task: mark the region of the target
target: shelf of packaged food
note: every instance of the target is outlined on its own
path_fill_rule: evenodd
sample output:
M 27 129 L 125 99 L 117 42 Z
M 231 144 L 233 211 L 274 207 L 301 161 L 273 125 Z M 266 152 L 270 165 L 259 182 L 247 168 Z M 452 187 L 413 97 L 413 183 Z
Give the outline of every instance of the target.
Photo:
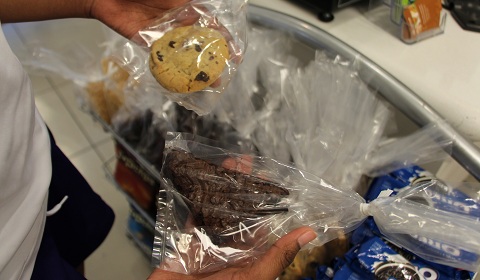
M 155 227 L 155 221 L 132 197 L 121 188 L 113 176 L 116 163 L 116 157 L 113 157 L 104 164 L 104 169 L 107 177 L 111 182 L 125 197 L 130 206 L 130 212 L 127 223 L 126 234 L 145 255 L 148 259 L 152 256 L 153 234 Z M 149 238 L 152 239 L 151 242 L 146 240 Z M 148 231 L 152 236 L 147 236 Z
M 103 167 L 107 177 L 115 187 L 117 189 L 124 195 L 131 208 L 131 212 L 137 212 L 144 220 L 143 224 L 145 229 L 151 230 L 153 232 L 155 229 L 156 223 L 155 218 L 144 209 L 121 185 L 117 180 L 115 174 L 119 155 L 119 151 L 117 150 L 114 156 L 105 162 Z M 160 184 L 160 172 L 144 158 L 114 130 L 115 129 L 93 111 L 84 107 L 83 111 L 94 119 L 94 121 L 98 122 L 105 131 L 112 135 L 115 142 L 121 146 L 129 155 L 133 157 L 137 164 L 152 177 L 158 180 L 158 184 Z M 147 255 L 151 256 L 151 250 L 145 251 L 145 242 L 143 242 L 136 236 L 132 233 L 132 229 L 127 231 L 127 235 L 131 237 Z M 158 211 L 158 206 L 155 207 Z
M 151 258 L 152 254 L 152 248 L 150 248 L 144 243 L 133 233 L 132 233 L 130 229 L 127 229 L 126 232 L 127 237 L 129 237 L 142 252 L 143 253 L 144 253 L 147 258 Z
M 137 208 L 132 207 L 128 218 L 126 234 L 129 238 L 133 240 L 134 242 L 147 257 L 152 258 L 154 233 L 155 229 L 145 218 L 141 213 L 137 211 Z
M 135 158 L 141 166 L 153 176 L 158 179 L 160 179 L 160 172 L 150 163 L 146 159 L 139 155 L 137 151 L 131 147 L 131 145 L 126 142 L 114 129 L 111 125 L 108 124 L 92 110 L 84 109 L 87 114 L 91 115 L 93 119 L 99 123 L 103 128 L 103 129 L 109 133 L 113 136 L 114 140 L 124 147 L 131 155 L 135 157 Z
M 116 161 L 116 157 L 113 157 L 107 161 L 104 165 L 104 169 L 107 177 L 111 182 L 126 198 L 128 202 L 131 206 L 132 207 L 140 213 L 141 215 L 148 223 L 150 225 L 154 228 L 155 226 L 155 221 L 133 198 L 120 187 L 118 183 L 115 179 L 113 174 L 114 174 L 115 167 Z

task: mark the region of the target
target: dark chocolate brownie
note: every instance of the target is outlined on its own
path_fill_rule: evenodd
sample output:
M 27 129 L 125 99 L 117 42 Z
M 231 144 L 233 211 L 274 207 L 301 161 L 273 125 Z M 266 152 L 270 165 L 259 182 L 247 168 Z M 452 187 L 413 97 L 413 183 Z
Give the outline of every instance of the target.
M 197 226 L 204 226 L 207 231 L 215 235 L 220 235 L 231 232 L 239 227 L 239 222 L 248 225 L 249 221 L 256 220 L 267 215 L 284 212 L 288 209 L 278 205 L 281 199 L 289 194 L 288 190 L 275 183 L 247 174 L 224 168 L 195 157 L 194 155 L 182 150 L 170 149 L 164 163 L 162 174 L 171 181 L 176 190 L 183 195 L 194 217 Z

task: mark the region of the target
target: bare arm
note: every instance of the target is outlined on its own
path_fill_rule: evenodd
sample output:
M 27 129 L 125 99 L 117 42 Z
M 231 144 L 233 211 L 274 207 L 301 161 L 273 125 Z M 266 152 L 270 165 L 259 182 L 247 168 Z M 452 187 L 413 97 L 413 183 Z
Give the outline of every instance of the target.
M 93 0 L 0 0 L 0 20 L 5 23 L 46 20 L 73 17 L 80 18 L 87 18 L 91 16 L 90 8 L 92 5 Z
M 167 10 L 173 8 L 180 6 L 191 0 L 0 0 L 0 22 L 5 23 L 32 21 L 36 21 L 65 18 L 92 18 L 100 21 L 127 38 L 131 38 L 138 30 L 147 26 L 157 17 Z

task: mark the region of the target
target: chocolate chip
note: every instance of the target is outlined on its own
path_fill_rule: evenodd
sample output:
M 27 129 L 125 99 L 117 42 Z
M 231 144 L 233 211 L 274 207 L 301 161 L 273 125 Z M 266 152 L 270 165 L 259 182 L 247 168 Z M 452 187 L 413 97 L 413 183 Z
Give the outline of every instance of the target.
M 213 60 L 214 58 L 214 56 L 210 56 L 209 59 L 209 60 Z
M 203 49 L 199 46 L 201 45 L 195 44 L 195 49 L 197 52 L 201 52 L 202 50 Z
M 209 81 L 209 77 L 204 71 L 200 71 L 195 78 L 195 81 L 201 81 L 205 82 Z
M 175 48 L 174 44 L 177 42 L 173 41 L 170 41 L 169 43 L 169 47 L 174 48 Z
M 160 55 L 162 54 L 158 51 L 157 50 L 156 54 L 159 61 L 163 61 L 163 55 Z

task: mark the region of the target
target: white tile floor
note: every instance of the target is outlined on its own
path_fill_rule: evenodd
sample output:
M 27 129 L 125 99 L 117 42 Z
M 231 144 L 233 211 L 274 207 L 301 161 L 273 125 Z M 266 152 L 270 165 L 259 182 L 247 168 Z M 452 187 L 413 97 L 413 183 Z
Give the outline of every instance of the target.
M 87 114 L 80 109 L 75 94 L 78 86 L 68 79 L 61 77 L 61 75 L 44 71 L 29 71 L 34 88 L 37 107 L 55 136 L 59 146 L 75 165 L 91 185 L 107 202 L 114 210 L 116 214 L 116 220 L 112 230 L 106 240 L 101 246 L 86 262 L 86 275 L 88 279 L 146 279 L 152 269 L 150 265 L 150 260 L 126 235 L 126 223 L 129 209 L 126 199 L 112 184 L 106 177 L 103 167 L 103 163 L 114 155 L 114 148 L 111 136 Z M 28 50 L 35 45 L 57 50 L 77 44 L 86 46 L 91 52 L 99 51 L 98 44 L 103 38 L 102 27 L 100 23 L 92 20 L 69 19 L 36 23 L 9 24 L 1 26 L 12 48 L 22 62 L 27 61 L 30 53 Z

